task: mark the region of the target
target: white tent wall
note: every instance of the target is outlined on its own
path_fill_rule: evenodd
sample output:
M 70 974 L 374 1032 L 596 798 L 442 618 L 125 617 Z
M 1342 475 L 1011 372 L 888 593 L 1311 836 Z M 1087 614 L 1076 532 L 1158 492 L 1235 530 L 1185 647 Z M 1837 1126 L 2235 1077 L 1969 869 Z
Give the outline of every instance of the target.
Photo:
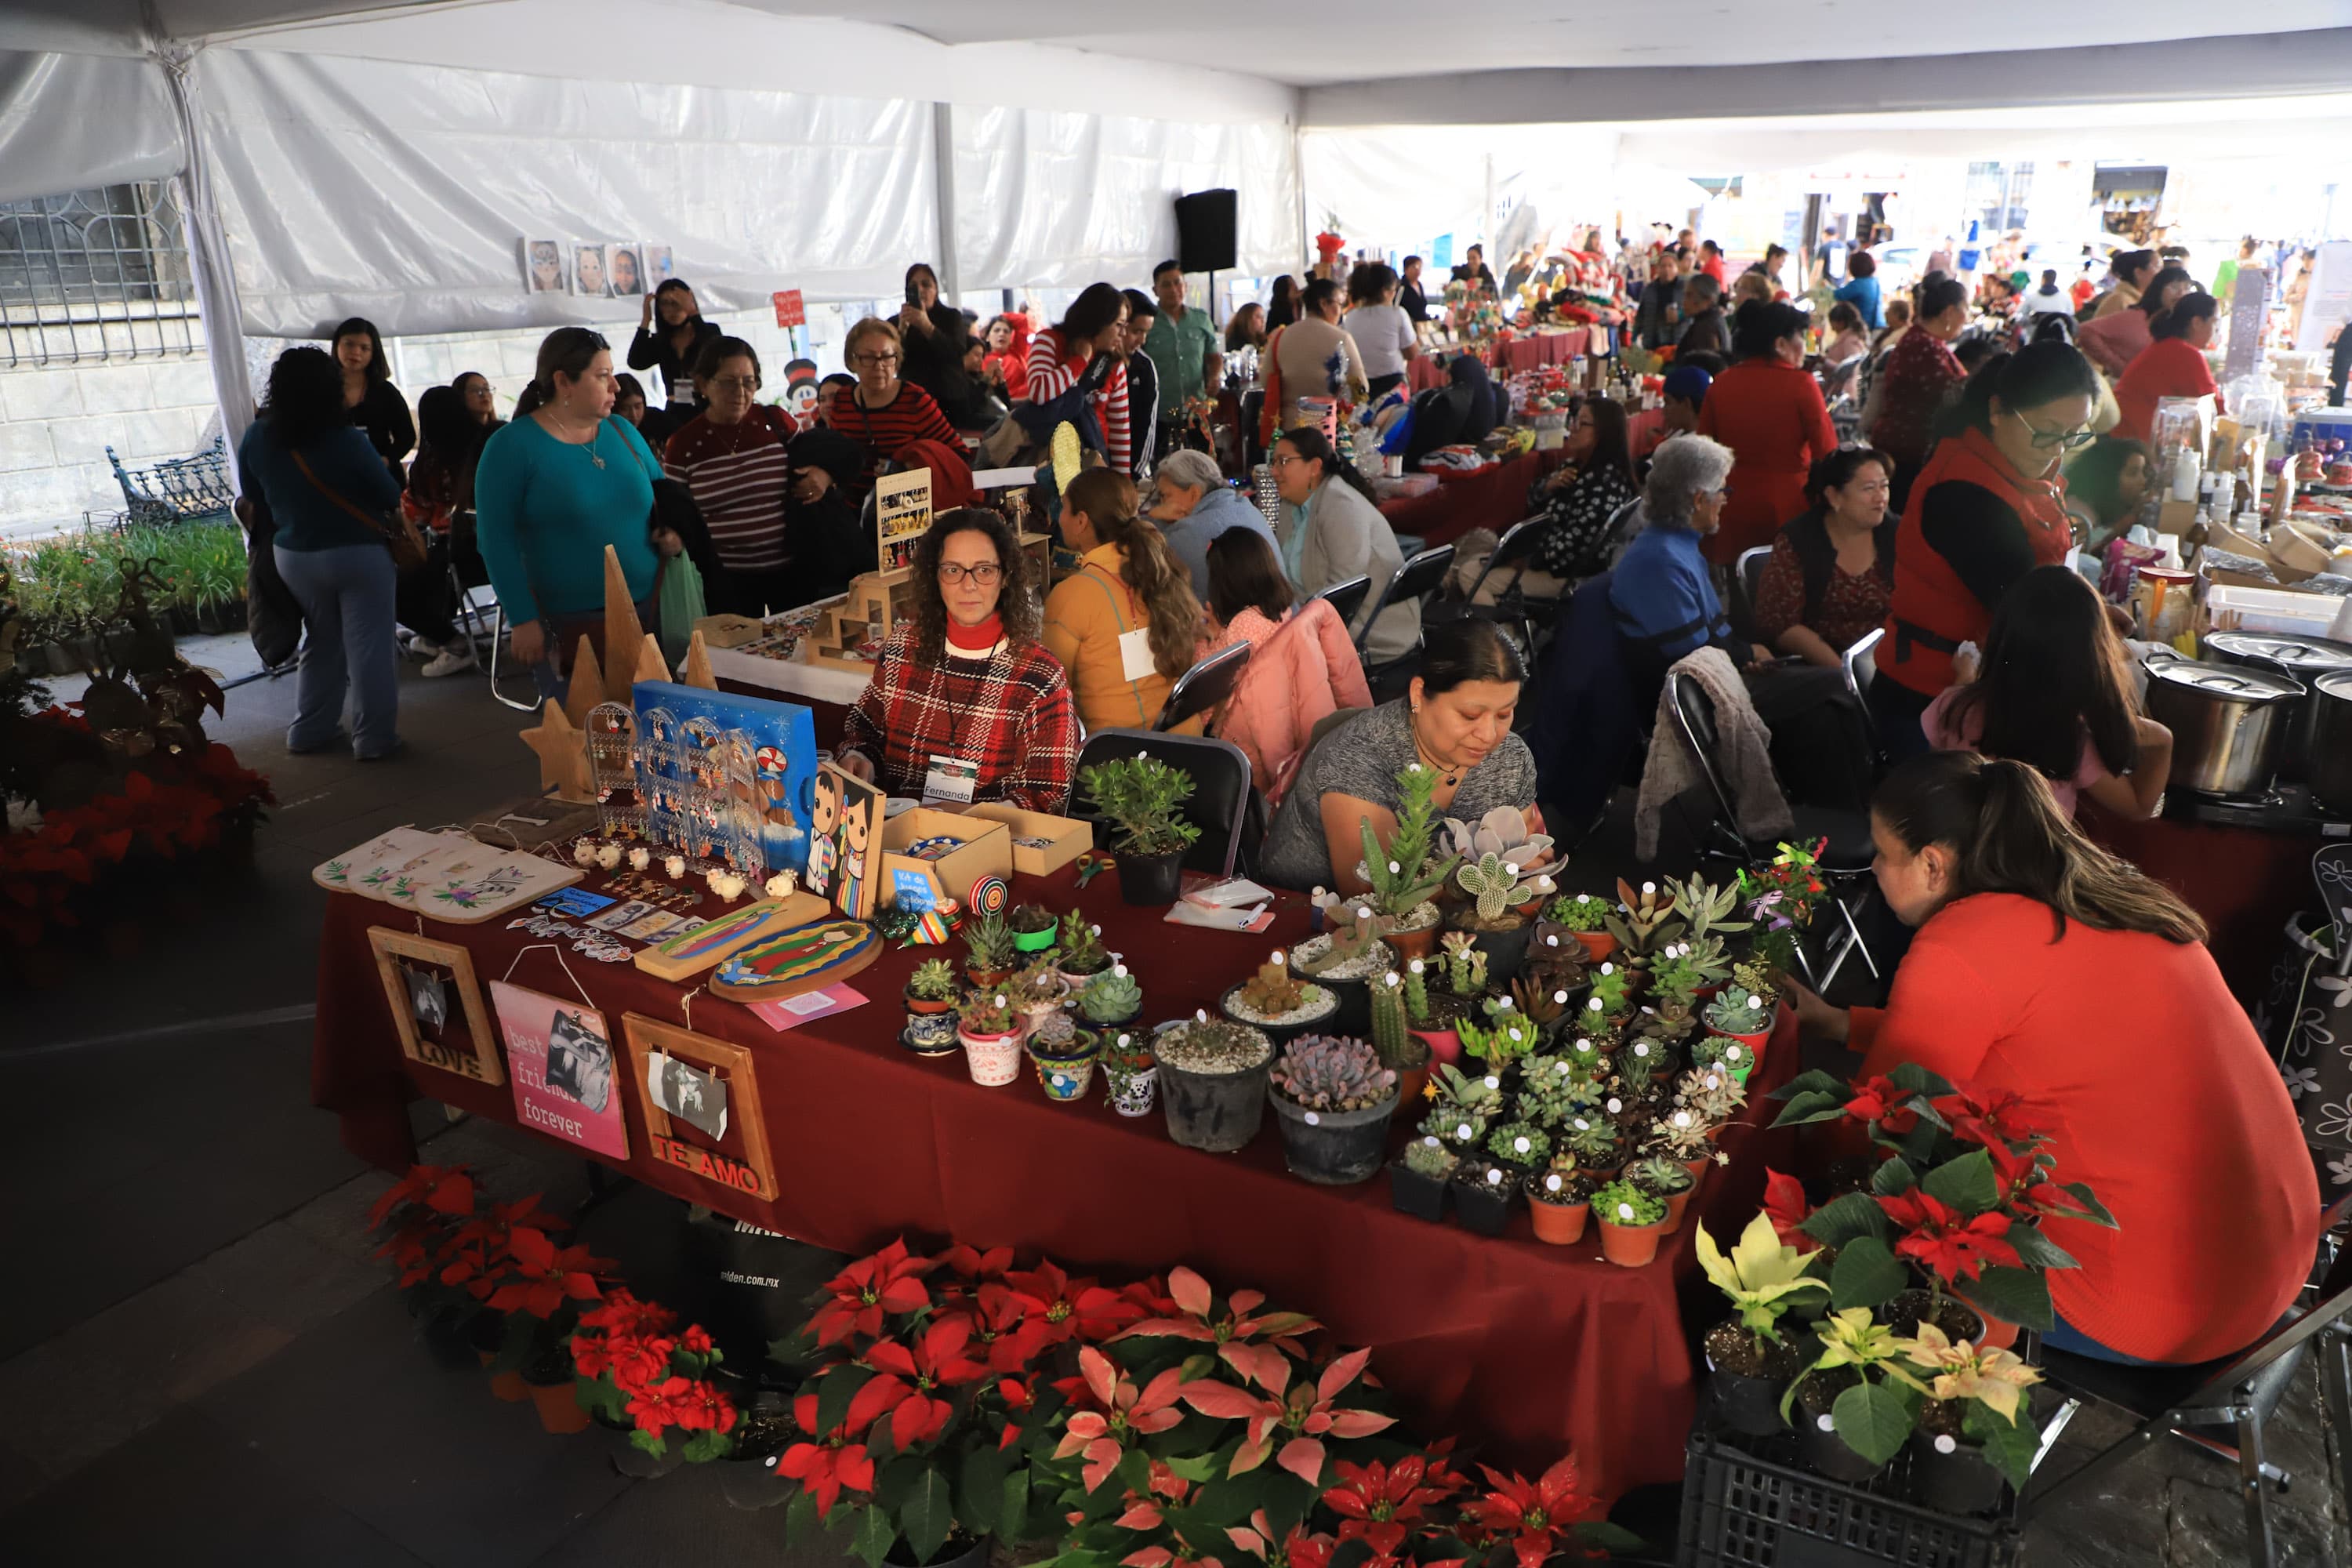
M 1380 126 L 1301 132 L 1299 160 L 1308 228 L 1339 233 L 1352 248 L 1417 249 L 1438 236 L 1452 234 L 1456 261 L 1471 242 L 1496 251 L 1499 237 L 1532 241 L 1548 230 L 1564 245 L 1573 225 L 1607 224 L 1615 203 L 1619 132 L 1610 127 L 1555 124 L 1507 126 Z
M 0 201 L 13 201 L 132 181 L 165 178 L 180 171 L 184 158 L 180 131 L 162 72 L 152 62 L 124 58 L 0 50 Z

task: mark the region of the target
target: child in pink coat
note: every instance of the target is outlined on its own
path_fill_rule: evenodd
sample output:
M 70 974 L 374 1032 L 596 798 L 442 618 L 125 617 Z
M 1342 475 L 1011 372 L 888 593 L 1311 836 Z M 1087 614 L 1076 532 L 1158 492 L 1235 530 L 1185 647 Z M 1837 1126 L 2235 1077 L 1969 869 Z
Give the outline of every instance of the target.
M 1295 595 L 1273 551 L 1255 531 L 1231 528 L 1208 545 L 1209 609 L 1213 628 L 1202 653 L 1246 641 L 1255 651 L 1214 726 L 1214 734 L 1237 745 L 1247 757 L 1269 811 L 1280 803 L 1307 752 L 1317 723 L 1335 711 L 1372 706 L 1368 684 L 1345 624 L 1327 601 L 1310 598 L 1294 609 Z

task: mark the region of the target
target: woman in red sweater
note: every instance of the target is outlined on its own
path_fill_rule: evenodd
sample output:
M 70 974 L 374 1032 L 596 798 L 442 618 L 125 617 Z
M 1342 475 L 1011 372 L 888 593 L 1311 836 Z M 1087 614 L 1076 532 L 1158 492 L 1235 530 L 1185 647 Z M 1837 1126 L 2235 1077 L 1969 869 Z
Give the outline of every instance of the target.
M 961 450 L 960 437 L 938 404 L 925 389 L 900 378 L 905 356 L 900 331 L 889 321 L 868 317 L 850 327 L 844 353 L 857 384 L 841 388 L 834 396 L 830 418 L 831 426 L 861 445 L 866 458 L 855 489 L 860 502 L 880 469 L 911 442 L 932 439 Z
M 2150 323 L 2150 346 L 2135 358 L 2114 387 L 2121 416 L 2112 434 L 2120 438 L 2149 443 L 2158 401 L 2163 398 L 2215 395 L 2217 409 L 2221 406 L 2219 390 L 2204 354 L 2214 334 L 2217 302 L 2210 295 L 2197 290 L 2182 297 Z
M 1728 563 L 1748 549 L 1770 545 L 1781 526 L 1806 510 L 1806 482 L 1812 462 L 1836 449 L 1836 437 L 1817 381 L 1802 368 L 1808 317 L 1795 307 L 1765 300 L 1744 302 L 1733 316 L 1733 345 L 1738 361 L 1713 382 L 1701 410 L 1698 431 L 1730 447 L 1735 456 L 1720 526 L 1705 546 L 1708 560 Z
M 1891 773 L 1873 802 L 1877 882 L 1894 912 L 1918 931 L 1898 971 L 1887 1008 L 1839 1010 L 1801 992 L 1800 1020 L 1864 1052 L 1863 1074 L 1884 1074 L 1906 1060 L 1985 1094 L 2017 1093 L 2021 1120 L 2046 1132 L 2063 1179 L 2087 1182 L 2117 1220 L 2116 1229 L 2063 1217 L 2046 1221 L 2047 1235 L 2081 1265 L 2048 1274 L 2059 1327 L 2043 1343 L 2109 1360 L 2189 1364 L 2232 1353 L 2256 1339 L 2289 1308 L 2313 1261 L 2319 1212 L 2317 1186 L 2287 1091 L 2260 1039 L 2218 973 L 2198 917 L 2163 887 L 2089 842 L 2058 809 L 2043 779 L 2029 765 L 1952 751 L 1916 758 Z

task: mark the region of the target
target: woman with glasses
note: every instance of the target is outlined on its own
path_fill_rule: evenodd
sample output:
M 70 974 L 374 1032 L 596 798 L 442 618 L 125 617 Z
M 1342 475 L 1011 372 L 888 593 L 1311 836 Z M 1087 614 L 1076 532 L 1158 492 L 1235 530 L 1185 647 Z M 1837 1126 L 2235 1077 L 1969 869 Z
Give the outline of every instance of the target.
M 706 401 L 702 411 L 668 439 L 664 453 L 665 470 L 686 484 L 706 521 L 723 576 L 705 586 L 710 611 L 756 616 L 808 601 L 792 582 L 785 542 L 786 500 L 790 477 L 786 448 L 798 431 L 794 421 L 775 405 L 756 402 L 762 378 L 759 356 L 751 342 L 723 335 L 706 344 L 692 372 Z
M 1008 803 L 1029 810 L 1057 814 L 1065 809 L 1076 759 L 1080 729 L 1065 671 L 1041 643 L 1038 591 L 1009 524 L 992 510 L 961 508 L 942 512 L 915 545 L 915 615 L 894 632 L 869 682 L 845 718 L 840 765 L 894 796 Z
M 1370 576 L 1370 587 L 1349 631 L 1360 635 L 1403 560 L 1395 534 L 1379 510 L 1368 482 L 1353 466 L 1343 462 L 1319 427 L 1309 426 L 1286 431 L 1275 443 L 1267 460 L 1283 507 L 1278 529 L 1286 575 L 1308 596 L 1359 575 Z M 1391 605 L 1371 623 L 1363 646 L 1364 663 L 1372 668 L 1404 658 L 1421 642 L 1421 609 L 1417 601 Z
M 690 416 L 702 400 L 692 373 L 705 345 L 721 335 L 720 328 L 701 319 L 695 295 L 688 283 L 675 278 L 663 281 L 653 293 L 644 297 L 641 323 L 628 350 L 626 365 L 635 370 L 659 370 L 667 391 L 667 405 L 680 419 Z
M 2078 350 L 2053 340 L 1990 360 L 1969 380 L 1942 438 L 1917 478 L 1898 531 L 1887 636 L 1875 651 L 1877 676 L 1867 693 L 1885 748 L 1899 761 L 1927 745 L 1918 721 L 1931 701 L 1954 682 L 1953 657 L 1964 641 L 1983 644 L 2002 595 L 2036 565 L 2065 563 L 2073 542 L 2056 471 L 2062 457 L 2095 439 L 2088 428 L 2097 392 L 2096 374 Z
M 508 621 L 513 657 L 531 668 L 541 693 L 561 702 L 578 637 L 586 634 L 604 659 L 635 655 L 604 648 L 604 548 L 614 550 L 644 628 L 657 631 L 656 594 L 661 558 L 683 548 L 674 532 L 656 537 L 650 524 L 659 462 L 636 430 L 614 416 L 615 377 L 608 342 L 591 329 L 566 326 L 548 334 L 540 348 L 535 376 L 518 400 L 516 418 L 495 433 L 483 448 L 474 480 L 478 546 Z
M 935 400 L 924 389 L 900 378 L 904 352 L 900 331 L 887 321 L 868 317 L 855 324 L 848 332 L 844 353 L 856 384 L 841 388 L 834 396 L 830 424 L 865 447 L 866 459 L 856 488 L 860 498 L 871 489 L 877 471 L 914 440 L 936 440 L 960 450 L 958 434 Z
M 1518 578 L 1518 588 L 1529 597 L 1559 597 L 1578 579 L 1606 570 L 1619 537 L 1609 526 L 1638 496 L 1628 440 L 1629 421 L 1622 405 L 1605 397 L 1587 397 L 1578 409 L 1565 440 L 1563 468 L 1530 487 L 1527 500 L 1531 511 L 1544 520 L 1531 567 Z M 1498 574 L 1481 595 L 1494 595 L 1506 584 Z

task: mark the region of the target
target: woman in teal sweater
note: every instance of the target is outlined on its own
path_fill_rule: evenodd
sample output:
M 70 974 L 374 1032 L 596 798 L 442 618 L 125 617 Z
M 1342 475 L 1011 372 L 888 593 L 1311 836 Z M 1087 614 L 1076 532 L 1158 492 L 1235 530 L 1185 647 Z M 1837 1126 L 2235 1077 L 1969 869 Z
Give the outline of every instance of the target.
M 663 470 L 640 435 L 624 420 L 610 417 L 615 398 L 614 371 L 607 341 L 589 329 L 567 326 L 551 332 L 541 344 L 535 378 L 518 402 L 518 416 L 490 437 L 479 458 L 475 483 L 478 545 L 509 624 L 511 651 L 531 668 L 542 693 L 562 701 L 571 650 L 583 633 L 602 644 L 604 548 L 614 547 L 645 630 L 656 632 L 656 596 L 661 556 L 677 552 L 676 536 L 666 532 L 658 546 L 650 533 L 654 480 Z M 635 660 L 635 650 L 606 650 L 604 658 Z

